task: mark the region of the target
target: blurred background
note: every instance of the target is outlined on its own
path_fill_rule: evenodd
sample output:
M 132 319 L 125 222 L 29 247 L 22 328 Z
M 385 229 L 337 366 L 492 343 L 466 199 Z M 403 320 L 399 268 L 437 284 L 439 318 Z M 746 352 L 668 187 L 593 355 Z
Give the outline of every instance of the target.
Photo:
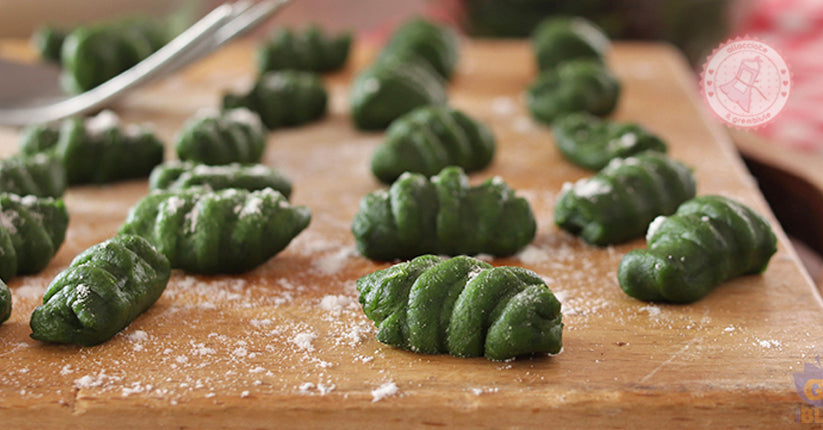
M 613 38 L 663 40 L 679 46 L 697 72 L 713 48 L 730 37 L 747 34 L 764 40 L 783 54 L 791 68 L 794 79 L 793 92 L 788 106 L 779 119 L 757 132 L 781 144 L 823 155 L 823 113 L 818 107 L 823 106 L 823 43 L 823 1 L 815 0 L 578 0 L 573 2 L 553 0 L 296 0 L 276 18 L 278 24 L 297 26 L 309 22 L 315 22 L 330 30 L 355 29 L 363 39 L 379 40 L 407 16 L 423 14 L 451 23 L 471 37 L 528 37 L 536 24 L 546 15 L 557 14 L 581 15 L 595 21 Z M 127 15 L 172 16 L 182 26 L 221 2 L 210 0 L 0 0 L 0 37 L 27 37 L 40 25 L 47 23 L 68 27 L 81 23 Z M 264 33 L 269 29 L 260 28 L 257 33 Z
M 277 18 L 255 32 L 255 37 L 268 33 L 273 25 L 301 26 L 312 21 L 329 30 L 355 30 L 359 43 L 380 43 L 405 17 L 423 15 L 452 24 L 468 37 L 527 38 L 541 18 L 554 14 L 581 15 L 597 23 L 614 39 L 665 41 L 679 47 L 695 71 L 695 87 L 705 59 L 718 44 L 736 36 L 748 35 L 761 39 L 779 51 L 789 65 L 793 78 L 792 92 L 787 106 L 776 120 L 754 132 L 770 150 L 761 153 L 760 147 L 735 140 L 776 214 L 789 233 L 807 239 L 798 245 L 802 255 L 805 244 L 823 255 L 823 162 L 823 0 L 581 0 L 573 1 L 547 0 L 294 0 Z M 37 27 L 46 23 L 68 28 L 79 24 L 121 16 L 144 15 L 169 18 L 182 28 L 221 2 L 212 0 L 0 0 L 0 38 L 28 38 Z M 811 272 L 823 280 L 823 262 L 819 259 L 806 259 Z

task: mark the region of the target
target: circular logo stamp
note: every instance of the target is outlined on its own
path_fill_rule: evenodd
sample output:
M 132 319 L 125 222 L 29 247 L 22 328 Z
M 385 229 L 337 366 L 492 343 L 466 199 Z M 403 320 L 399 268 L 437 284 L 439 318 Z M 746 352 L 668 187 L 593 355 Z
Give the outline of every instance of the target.
M 720 45 L 708 58 L 701 75 L 700 87 L 703 98 L 717 117 L 733 126 L 740 128 L 757 128 L 770 122 L 780 113 L 787 103 L 791 87 L 791 75 L 787 63 L 775 49 L 759 40 L 746 37 L 728 41 Z

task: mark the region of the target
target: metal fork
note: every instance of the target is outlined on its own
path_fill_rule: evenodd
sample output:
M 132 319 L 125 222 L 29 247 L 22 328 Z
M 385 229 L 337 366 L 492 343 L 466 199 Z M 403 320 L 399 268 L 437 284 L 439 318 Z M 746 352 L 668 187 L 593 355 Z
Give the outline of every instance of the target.
M 34 106 L 0 106 L 0 125 L 22 125 L 47 122 L 100 109 L 106 104 L 131 89 L 157 78 L 168 75 L 214 51 L 219 47 L 257 25 L 275 13 L 291 0 L 263 0 L 256 3 L 245 0 L 239 2 L 223 4 L 217 7 L 157 51 L 129 69 L 98 86 L 86 92 L 56 101 Z

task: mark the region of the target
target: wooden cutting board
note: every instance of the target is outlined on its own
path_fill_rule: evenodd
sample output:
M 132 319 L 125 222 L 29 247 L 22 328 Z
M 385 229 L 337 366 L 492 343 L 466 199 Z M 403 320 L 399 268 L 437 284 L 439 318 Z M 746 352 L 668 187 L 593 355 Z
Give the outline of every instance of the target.
M 162 298 L 147 312 L 109 342 L 92 348 L 48 345 L 29 339 L 28 319 L 48 283 L 80 251 L 115 234 L 130 207 L 147 192 L 146 180 L 73 188 L 64 197 L 72 216 L 65 244 L 44 273 L 10 281 L 15 303 L 12 318 L 0 327 L 0 420 L 5 428 L 227 428 L 304 427 L 357 428 L 428 426 L 581 428 L 613 427 L 629 423 L 632 428 L 745 426 L 770 429 L 794 423 L 807 409 L 795 389 L 792 376 L 823 351 L 820 299 L 724 132 L 705 111 L 685 62 L 670 46 L 651 44 L 617 44 L 608 62 L 625 86 L 615 118 L 638 121 L 667 139 L 673 156 L 694 167 L 699 194 L 718 193 L 740 199 L 768 216 L 779 236 L 779 249 L 765 274 L 731 280 L 694 305 L 681 306 L 643 303 L 625 296 L 614 276 L 623 253 L 645 244 L 642 240 L 605 249 L 591 247 L 553 227 L 552 207 L 563 183 L 591 175 L 560 158 L 548 128 L 530 121 L 522 93 L 535 75 L 529 44 L 509 41 L 464 41 L 457 76 L 450 88 L 451 104 L 488 123 L 498 140 L 498 152 L 490 168 L 471 176 L 477 182 L 496 174 L 529 200 L 539 221 L 535 242 L 511 258 L 492 260 L 493 265 L 520 265 L 539 272 L 564 304 L 564 350 L 558 355 L 505 362 L 413 354 L 375 342 L 373 327 L 358 308 L 355 279 L 383 267 L 357 255 L 349 228 L 360 198 L 381 186 L 369 173 L 369 160 L 382 135 L 355 131 L 347 114 L 348 87 L 355 72 L 369 63 L 373 49 L 360 46 L 346 71 L 327 77 L 331 113 L 320 123 L 271 133 L 264 163 L 281 169 L 294 181 L 293 203 L 311 207 L 313 223 L 283 252 L 258 269 L 242 276 L 193 276 L 176 270 Z M 128 122 L 152 121 L 161 136 L 170 141 L 184 120 L 202 107 L 217 107 L 223 91 L 246 88 L 253 80 L 253 42 L 243 40 L 182 73 L 135 92 L 113 107 Z M 3 156 L 16 152 L 17 130 L 0 129 Z

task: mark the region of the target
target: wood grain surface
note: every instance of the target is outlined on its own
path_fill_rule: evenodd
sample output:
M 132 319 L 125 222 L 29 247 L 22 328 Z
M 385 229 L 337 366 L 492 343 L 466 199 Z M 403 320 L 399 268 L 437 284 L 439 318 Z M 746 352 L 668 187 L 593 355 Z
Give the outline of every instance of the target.
M 15 306 L 11 319 L 0 327 L 0 420 L 2 428 L 353 428 L 447 426 L 479 428 L 580 428 L 741 427 L 771 429 L 796 425 L 805 407 L 791 378 L 821 353 L 822 302 L 722 128 L 706 114 L 684 60 L 668 45 L 617 43 L 608 61 L 624 86 L 615 118 L 640 122 L 669 141 L 671 155 L 694 167 L 700 194 L 717 193 L 737 198 L 768 216 L 779 235 L 778 251 L 765 274 L 728 281 L 698 303 L 686 306 L 642 303 L 621 293 L 615 271 L 624 252 L 644 245 L 642 239 L 616 247 L 594 248 L 558 230 L 552 223 L 553 204 L 563 183 L 591 175 L 563 160 L 554 146 L 549 128 L 530 121 L 522 93 L 535 75 L 529 44 L 509 41 L 463 41 L 457 75 L 450 88 L 450 103 L 489 124 L 498 140 L 498 151 L 490 168 L 470 176 L 475 183 L 496 174 L 529 200 L 538 220 L 538 233 L 533 243 L 512 258 L 490 260 L 493 265 L 522 265 L 542 275 L 564 305 L 564 350 L 558 355 L 503 362 L 415 354 L 385 346 L 374 340 L 374 328 L 360 310 L 353 281 L 385 266 L 358 256 L 349 228 L 360 197 L 382 186 L 369 174 L 369 160 L 382 135 L 355 131 L 347 112 L 348 88 L 354 73 L 370 61 L 373 49 L 360 46 L 346 70 L 326 78 L 330 94 L 330 114 L 320 123 L 270 133 L 264 163 L 281 169 L 294 181 L 293 203 L 311 207 L 313 222 L 286 250 L 256 270 L 242 276 L 194 276 L 175 270 L 165 293 L 153 307 L 108 343 L 88 348 L 44 344 L 30 339 L 29 317 L 51 279 L 80 251 L 115 234 L 130 207 L 147 192 L 146 180 L 71 188 L 65 197 L 71 216 L 66 242 L 44 273 L 10 281 Z M 245 89 L 253 81 L 253 41 L 240 41 L 178 75 L 140 89 L 112 107 L 128 122 L 151 122 L 169 143 L 185 119 L 203 107 L 217 107 L 223 91 Z M 0 152 L 5 156 L 16 152 L 18 130 L 0 128 Z M 174 158 L 170 142 L 166 156 Z

